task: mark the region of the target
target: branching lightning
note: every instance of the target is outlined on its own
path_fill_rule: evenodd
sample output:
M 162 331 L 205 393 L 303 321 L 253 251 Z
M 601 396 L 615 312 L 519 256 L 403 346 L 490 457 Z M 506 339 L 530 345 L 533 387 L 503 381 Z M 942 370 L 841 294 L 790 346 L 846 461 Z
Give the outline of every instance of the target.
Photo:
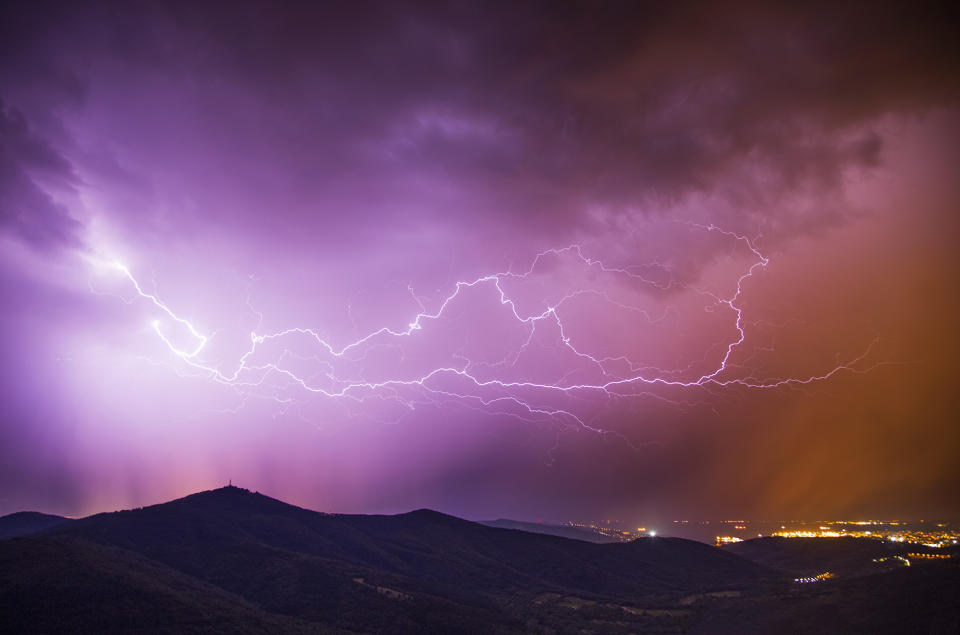
M 587 295 L 643 316 L 651 324 L 663 319 L 673 308 L 667 307 L 659 316 L 615 300 L 601 290 L 586 288 L 573 289 L 556 301 L 546 303 L 539 312 L 523 313 L 505 288 L 507 281 L 523 281 L 534 275 L 546 257 L 570 257 L 582 267 L 609 276 L 620 276 L 663 292 L 680 283 L 649 280 L 638 272 L 639 267 L 614 267 L 587 255 L 579 243 L 538 253 L 525 270 L 516 273 L 511 269 L 456 282 L 434 311 L 429 311 L 410 286 L 408 290 L 420 309 L 402 330 L 383 326 L 339 347 L 310 328 L 297 326 L 274 332 L 258 332 L 264 318 L 248 299 L 247 305 L 259 318 L 248 347 L 230 371 L 225 372 L 203 356 L 212 337 L 176 312 L 154 293 L 147 292 L 126 265 L 116 262 L 109 263 L 129 281 L 138 298 L 148 301 L 165 316 L 191 334 L 192 347 L 176 346 L 159 319 L 151 323 L 154 331 L 173 356 L 191 369 L 191 375 L 231 386 L 241 394 L 243 405 L 272 376 L 307 394 L 333 399 L 388 399 L 412 411 L 422 404 L 452 404 L 527 421 L 554 420 L 599 433 L 608 432 L 588 424 L 587 416 L 573 412 L 576 408 L 545 405 L 544 401 L 561 397 L 578 401 L 594 395 L 606 399 L 648 396 L 682 406 L 680 402 L 651 391 L 656 387 L 705 390 L 735 386 L 751 389 L 771 389 L 823 381 L 843 371 L 866 372 L 862 365 L 870 351 L 811 376 L 764 379 L 732 375 L 733 359 L 747 338 L 742 298 L 745 284 L 771 262 L 748 237 L 710 225 L 687 223 L 692 230 L 714 233 L 745 249 L 752 262 L 736 279 L 735 290 L 727 297 L 699 289 L 694 290 L 731 314 L 735 336 L 722 344 L 723 357 L 707 371 L 683 378 L 685 370 L 663 370 L 632 359 L 627 355 L 603 356 L 589 352 L 575 342 L 562 315 L 566 304 Z M 428 325 L 444 317 L 452 303 L 463 295 L 486 286 L 492 288 L 501 307 L 506 308 L 515 323 L 528 331 L 524 343 L 498 362 L 473 362 L 464 354 L 454 355 L 452 364 L 438 365 L 421 374 L 374 379 L 347 376 L 337 371 L 338 361 L 358 362 L 377 347 L 390 346 L 407 339 L 430 337 Z M 596 381 L 571 380 L 579 369 L 571 368 L 554 382 L 482 376 L 515 365 L 533 343 L 539 324 L 551 325 L 559 335 L 557 344 L 600 374 Z M 307 338 L 321 349 L 323 358 L 288 349 L 270 362 L 253 362 L 264 345 Z M 307 377 L 283 365 L 288 357 L 314 360 L 322 370 Z M 267 395 L 287 408 L 296 398 L 276 393 Z M 610 367 L 625 363 L 628 373 L 616 373 Z M 462 388 L 451 389 L 451 381 Z

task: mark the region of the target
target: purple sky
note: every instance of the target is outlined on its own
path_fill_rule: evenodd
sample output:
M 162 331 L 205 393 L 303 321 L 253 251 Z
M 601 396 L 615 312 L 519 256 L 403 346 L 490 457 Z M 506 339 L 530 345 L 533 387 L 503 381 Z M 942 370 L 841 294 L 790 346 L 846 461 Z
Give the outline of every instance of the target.
M 956 10 L 923 3 L 805 3 L 803 9 L 744 3 L 736 10 L 697 3 L 327 3 L 312 5 L 93 2 L 84 7 L 20 3 L 0 12 L 0 329 L 6 341 L 0 365 L 0 514 L 27 508 L 72 515 L 146 504 L 233 482 L 318 510 L 391 513 L 426 506 L 471 518 L 619 518 L 649 523 L 678 517 L 947 516 L 960 514 L 956 386 L 960 127 Z

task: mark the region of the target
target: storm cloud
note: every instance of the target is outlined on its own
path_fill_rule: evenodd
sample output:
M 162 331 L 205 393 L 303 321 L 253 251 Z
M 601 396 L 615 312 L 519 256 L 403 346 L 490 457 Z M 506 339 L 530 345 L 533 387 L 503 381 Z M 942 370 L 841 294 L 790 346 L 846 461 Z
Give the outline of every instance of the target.
M 924 491 L 916 509 L 942 510 L 958 471 L 949 458 L 959 441 L 940 388 L 950 375 L 953 250 L 960 55 L 955 5 L 935 2 L 679 3 L 631 2 L 386 2 L 242 3 L 117 2 L 9 4 L 0 11 L 0 216 L 5 331 L 23 334 L 0 368 L 5 384 L 1 457 L 9 460 L 0 490 L 8 508 L 41 492 L 50 511 L 88 510 L 198 488 L 229 470 L 308 506 L 372 512 L 428 505 L 467 515 L 547 515 L 736 507 L 750 512 L 891 510 L 883 491 Z M 434 367 L 468 369 L 492 381 L 596 382 L 596 372 L 690 380 L 712 372 L 731 350 L 724 377 L 768 385 L 779 378 L 821 376 L 851 360 L 863 360 L 823 383 L 757 391 L 734 386 L 632 385 L 621 394 L 538 395 L 461 385 L 451 376 L 423 395 L 396 386 L 352 399 L 320 399 L 302 387 L 422 376 Z M 379 341 L 347 362 L 331 351 L 368 333 L 404 331 L 418 313 L 433 314 L 460 282 L 507 270 L 501 288 L 478 283 L 412 338 Z M 903 420 L 924 411 L 921 429 L 943 441 L 907 475 L 882 472 L 910 434 Z M 201 373 L 164 345 L 192 346 L 192 335 L 144 295 L 151 294 L 210 337 Z M 866 439 L 872 439 L 851 463 L 846 490 L 828 491 L 820 474 L 797 484 L 788 477 L 809 465 L 837 465 Z M 219 382 L 247 361 L 309 378 L 299 385 L 281 372 Z M 252 334 L 310 328 L 320 336 L 271 339 L 247 358 Z M 512 321 L 498 289 L 526 316 L 563 311 L 566 323 Z M 42 447 L 61 476 L 45 479 L 21 459 Z M 68 493 L 50 493 L 66 474 L 80 475 Z M 119 262 L 139 280 L 141 298 L 117 271 Z M 545 415 L 577 412 L 577 425 Z M 605 361 L 585 365 L 581 348 Z M 705 489 L 680 483 L 681 473 Z

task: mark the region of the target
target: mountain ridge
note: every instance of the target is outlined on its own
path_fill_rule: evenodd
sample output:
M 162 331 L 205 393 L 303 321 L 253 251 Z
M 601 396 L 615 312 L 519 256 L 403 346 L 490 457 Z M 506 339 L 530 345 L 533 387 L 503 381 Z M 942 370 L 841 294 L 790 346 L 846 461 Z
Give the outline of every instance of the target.
M 221 590 L 268 614 L 328 627 L 364 631 L 475 630 L 479 632 L 522 632 L 531 619 L 549 629 L 564 631 L 564 620 L 557 620 L 556 598 L 578 598 L 576 602 L 587 602 L 614 629 L 640 597 L 676 596 L 690 592 L 749 585 L 773 575 L 771 571 L 748 560 L 693 541 L 659 538 L 604 545 L 510 529 L 494 528 L 424 508 L 397 515 L 326 514 L 301 508 L 242 488 L 229 487 L 199 492 L 172 501 L 135 509 L 101 513 L 45 529 L 16 541 L 75 540 L 128 555 L 131 561 L 141 558 Z
M 748 541 L 727 550 L 682 538 L 652 537 L 604 544 L 476 523 L 424 508 L 396 515 L 331 514 L 312 511 L 231 485 L 140 508 L 102 513 L 74 520 L 59 517 L 15 516 L 7 524 L 42 519 L 29 535 L 0 540 L 0 632 L 313 633 L 378 632 L 403 633 L 436 632 L 499 633 L 763 632 L 841 614 L 843 628 L 852 632 L 905 632 L 879 619 L 886 605 L 910 606 L 910 624 L 953 625 L 960 610 L 953 598 L 958 568 L 953 561 L 897 569 L 861 561 L 876 545 Z M 829 563 L 857 563 L 837 579 L 815 585 L 795 585 L 792 573 Z
M 5 539 L 29 535 L 63 524 L 73 522 L 72 519 L 61 516 L 32 511 L 20 511 L 0 517 L 0 539 Z

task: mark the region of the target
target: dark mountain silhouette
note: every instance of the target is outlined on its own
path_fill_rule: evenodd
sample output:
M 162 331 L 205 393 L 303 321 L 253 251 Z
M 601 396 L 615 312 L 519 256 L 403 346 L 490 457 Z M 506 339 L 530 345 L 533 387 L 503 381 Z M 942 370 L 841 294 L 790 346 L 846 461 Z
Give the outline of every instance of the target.
M 492 528 L 429 510 L 420 510 L 393 516 L 320 514 L 234 487 L 200 493 L 153 507 L 91 516 L 60 530 L 96 542 L 123 547 L 199 576 L 202 566 L 214 567 L 216 558 L 227 557 L 237 549 L 256 551 L 262 559 L 275 557 L 278 550 L 326 560 L 364 572 L 370 569 L 396 576 L 411 576 L 423 590 L 470 581 L 471 586 L 498 589 L 568 589 L 624 595 L 716 586 L 718 577 L 741 583 L 755 580 L 765 569 L 747 560 L 700 543 L 674 538 L 641 539 L 630 543 L 599 545 L 518 531 Z M 207 555 L 206 562 L 195 560 L 198 549 Z
M 78 538 L 60 536 L 0 541 L 0 633 L 138 633 L 142 632 L 243 633 L 286 633 L 331 632 L 335 630 L 262 611 L 240 597 L 127 551 L 95 544 Z
M 790 573 L 705 544 L 674 538 L 642 538 L 629 543 L 601 544 L 483 525 L 425 509 L 393 516 L 321 514 L 238 488 L 227 487 L 140 509 L 101 514 L 38 529 L 33 535 L 0 541 L 0 632 L 473 632 L 477 633 L 676 632 L 691 629 L 750 632 L 750 606 L 768 627 L 787 615 L 799 622 L 818 611 L 823 594 L 796 588 Z M 948 564 L 916 588 L 956 588 L 956 567 Z M 950 613 L 921 601 L 927 619 L 951 620 Z M 825 609 L 846 598 L 831 581 L 831 595 Z M 773 599 L 793 596 L 792 614 Z M 849 594 L 863 602 L 873 601 L 853 587 Z
M 604 545 L 481 525 L 425 509 L 395 516 L 333 515 L 310 511 L 230 486 L 143 509 L 100 514 L 42 531 L 42 536 L 15 539 L 3 545 L 10 550 L 42 550 L 39 541 L 59 540 L 82 553 L 111 554 L 111 569 L 134 558 L 216 588 L 270 614 L 307 622 L 359 631 L 419 632 L 452 630 L 482 632 L 519 632 L 535 626 L 571 631 L 570 608 L 558 612 L 557 603 L 571 603 L 591 608 L 574 612 L 573 618 L 610 622 L 608 630 L 636 630 L 647 618 L 630 612 L 643 597 L 657 605 L 684 593 L 749 586 L 771 574 L 765 568 L 707 545 L 680 539 L 660 538 Z M 8 594 L 1 599 L 5 605 L 12 600 Z M 63 571 L 65 585 L 72 574 Z
M 904 566 L 898 562 L 884 565 L 892 557 L 918 551 L 929 551 L 925 548 L 880 540 L 845 537 L 827 539 L 806 538 L 764 537 L 724 546 L 723 549 L 767 566 L 800 576 L 815 575 L 824 571 L 829 571 L 847 576 L 871 573 L 883 567 Z M 883 562 L 875 563 L 880 558 Z
M 0 539 L 29 535 L 61 524 L 72 522 L 68 518 L 36 512 L 18 512 L 0 517 Z
M 528 522 L 508 519 L 496 519 L 498 520 L 481 521 L 481 524 L 491 527 L 507 529 L 513 529 L 535 533 L 550 535 L 596 543 L 603 543 L 620 542 L 618 539 L 585 529 L 570 526 Z
M 944 562 L 915 561 L 908 567 L 895 562 L 874 563 L 870 557 L 860 566 L 851 566 L 860 555 L 870 556 L 872 551 L 883 544 L 869 539 L 820 539 L 818 544 L 797 538 L 775 540 L 755 539 L 760 545 L 751 545 L 765 558 L 779 559 L 776 550 L 783 549 L 789 555 L 785 557 L 796 570 L 826 570 L 808 563 L 803 554 L 823 566 L 825 550 L 830 560 L 843 566 L 836 578 L 819 583 L 773 586 L 764 592 L 747 594 L 735 600 L 719 602 L 706 609 L 700 618 L 688 631 L 693 634 L 732 635 L 781 633 L 900 634 L 954 635 L 960 632 L 960 564 L 956 559 Z
M 238 488 L 224 488 L 143 509 L 99 515 L 78 521 L 62 531 L 94 542 L 122 547 L 233 592 L 275 613 L 362 630 L 394 629 L 416 631 L 426 627 L 440 629 L 473 623 L 481 631 L 492 626 L 513 631 L 523 624 L 504 611 L 505 603 L 520 600 L 529 605 L 545 594 L 582 597 L 592 601 L 628 603 L 639 595 L 677 593 L 753 582 L 764 574 L 762 567 L 702 544 L 676 539 L 644 540 L 629 544 L 599 545 L 518 531 L 491 528 L 425 509 L 395 516 L 329 515 L 305 510 Z

